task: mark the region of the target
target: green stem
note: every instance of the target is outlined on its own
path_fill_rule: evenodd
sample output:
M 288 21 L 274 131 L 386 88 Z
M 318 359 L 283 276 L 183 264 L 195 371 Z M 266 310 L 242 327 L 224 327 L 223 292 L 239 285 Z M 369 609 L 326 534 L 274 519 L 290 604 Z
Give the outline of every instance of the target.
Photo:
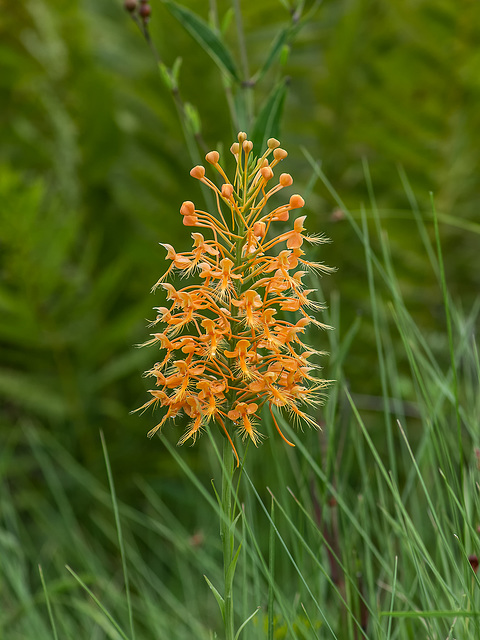
M 234 572 L 231 568 L 234 559 L 235 531 L 234 519 L 235 503 L 233 499 L 233 490 L 234 458 L 233 451 L 228 440 L 224 437 L 223 448 L 222 487 L 222 503 L 221 526 L 220 530 L 222 543 L 224 571 L 224 616 L 225 640 L 234 640 L 234 617 L 233 594 L 233 582 Z
M 237 32 L 240 55 L 243 77 L 243 81 L 241 89 L 243 96 L 245 107 L 244 109 L 246 117 L 245 128 L 248 129 L 253 125 L 253 95 L 252 88 L 250 85 L 250 77 L 247 50 L 243 26 L 242 12 L 240 4 L 240 0 L 233 0 L 233 6 L 235 17 L 235 21 L 237 28 Z

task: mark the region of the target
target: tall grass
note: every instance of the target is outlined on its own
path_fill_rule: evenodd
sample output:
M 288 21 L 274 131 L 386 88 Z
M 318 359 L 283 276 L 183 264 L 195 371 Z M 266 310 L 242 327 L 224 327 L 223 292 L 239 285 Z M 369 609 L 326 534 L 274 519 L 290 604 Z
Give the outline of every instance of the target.
M 243 515 L 238 531 L 243 550 L 238 566 L 235 603 L 238 621 L 259 610 L 242 631 L 243 638 L 361 639 L 403 640 L 416 638 L 468 640 L 480 636 L 480 592 L 474 556 L 478 555 L 480 453 L 478 437 L 480 363 L 474 334 L 479 321 L 480 299 L 468 310 L 449 295 L 441 251 L 441 231 L 435 214 L 416 213 L 418 228 L 439 287 L 435 331 L 426 331 L 409 310 L 381 216 L 371 189 L 371 204 L 358 219 L 345 209 L 363 245 L 370 296 L 369 314 L 344 327 L 342 299 L 338 291 L 331 296 L 326 321 L 337 328 L 321 337 L 330 341 L 327 376 L 335 380 L 321 415 L 322 431 L 298 433 L 285 423 L 281 425 L 297 448 L 286 448 L 272 436 L 258 450 L 249 450 L 238 496 Z M 42 640 L 46 638 L 173 638 L 215 638 L 221 627 L 214 597 L 203 576 L 207 575 L 212 584 L 221 584 L 221 548 L 213 513 L 219 509 L 209 477 L 196 471 L 184 449 L 176 449 L 165 435 L 161 440 L 181 472 L 159 486 L 134 477 L 136 502 L 127 504 L 118 499 L 113 486 L 122 469 L 111 470 L 105 442 L 106 473 L 95 476 L 72 458 L 64 447 L 35 422 L 24 422 L 20 431 L 11 434 L 0 451 L 2 480 L 0 546 L 0 636 L 14 640 Z M 363 374 L 378 380 L 381 393 L 373 398 L 352 386 L 344 370 L 362 330 L 362 325 L 373 332 L 376 351 L 371 354 L 371 368 Z M 192 456 L 209 456 L 218 473 L 211 481 L 218 487 L 221 466 L 215 433 L 195 447 Z M 34 482 L 45 487 L 40 495 L 17 489 L 15 479 L 22 473 L 34 473 Z M 72 492 L 88 505 L 88 522 L 80 522 L 76 512 L 87 512 L 69 499 Z

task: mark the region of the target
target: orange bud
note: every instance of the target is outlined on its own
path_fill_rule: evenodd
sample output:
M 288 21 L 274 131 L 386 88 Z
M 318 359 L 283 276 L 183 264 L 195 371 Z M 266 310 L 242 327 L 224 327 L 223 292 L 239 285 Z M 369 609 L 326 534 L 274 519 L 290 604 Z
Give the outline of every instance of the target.
M 205 158 L 210 164 L 214 165 L 218 163 L 219 159 L 219 153 L 216 151 L 212 151 L 208 153 L 207 153 L 205 157 Z
M 272 170 L 268 165 L 267 167 L 263 167 L 260 171 L 265 181 L 267 181 L 273 178 L 273 174 L 274 175 Z
M 198 220 L 197 216 L 184 215 L 183 222 L 184 226 L 194 226 L 197 224 Z
M 242 146 L 245 153 L 249 153 L 253 148 L 253 144 L 251 141 L 245 140 L 244 139 Z
M 305 201 L 304 200 L 300 195 L 296 194 L 292 195 L 289 202 L 289 206 L 291 209 L 295 209 L 303 207 L 305 205 Z
M 195 208 L 194 203 L 190 201 L 184 201 L 180 209 L 181 216 L 182 215 L 187 215 L 191 216 L 194 214 Z
M 286 158 L 288 154 L 284 149 L 280 148 L 276 148 L 273 153 L 274 157 L 277 161 Z
M 276 139 L 275 138 L 271 138 L 267 140 L 267 145 L 269 149 L 275 149 L 279 147 L 280 146 L 280 142 Z
M 233 155 L 238 155 L 239 153 L 239 144 L 240 143 L 236 142 L 231 145 L 230 150 Z
M 243 143 L 247 138 L 247 134 L 244 132 L 239 132 L 237 138 L 239 142 L 239 143 Z
M 279 182 L 282 187 L 286 187 L 291 185 L 293 183 L 293 179 L 291 175 L 287 173 L 282 173 L 279 178 Z
M 232 195 L 234 190 L 233 185 L 229 184 L 223 184 L 221 189 L 221 193 L 224 198 L 229 199 Z
M 190 175 L 195 178 L 201 180 L 205 175 L 205 169 L 202 165 L 197 165 L 190 171 Z

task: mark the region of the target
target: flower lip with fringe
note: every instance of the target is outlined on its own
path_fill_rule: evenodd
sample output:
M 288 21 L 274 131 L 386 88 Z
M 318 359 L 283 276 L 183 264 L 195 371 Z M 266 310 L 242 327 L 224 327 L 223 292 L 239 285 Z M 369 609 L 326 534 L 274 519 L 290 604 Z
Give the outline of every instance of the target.
M 220 187 L 207 177 L 205 167 L 198 165 L 189 173 L 214 192 L 217 207 L 214 213 L 197 209 L 192 201 L 185 201 L 180 208 L 184 226 L 199 228 L 207 233 L 192 232 L 193 245 L 191 251 L 178 254 L 170 244 L 164 244 L 170 265 L 152 289 L 165 288 L 170 306 L 156 308 L 158 316 L 151 326 L 159 325 L 163 328 L 144 344 L 158 344 L 163 356 L 145 375 L 154 378 L 156 388 L 149 391 L 151 398 L 136 411 L 159 405 L 165 411 L 161 420 L 149 433 L 150 438 L 169 420 L 183 414 L 190 419 L 189 426 L 178 442 L 195 441 L 201 430 L 213 422 L 219 426 L 229 440 L 238 462 L 238 456 L 233 442 L 234 432 L 258 445 L 263 435 L 259 430 L 260 410 L 267 405 L 276 428 L 285 442 L 292 446 L 280 429 L 273 411 L 286 411 L 294 421 L 319 426 L 305 409 L 319 405 L 328 382 L 316 376 L 317 366 L 308 361 L 311 356 L 321 353 L 302 342 L 302 335 L 309 324 L 328 329 L 311 313 L 321 309 L 321 305 L 307 297 L 315 290 L 303 288 L 302 278 L 309 271 L 328 274 L 332 268 L 305 259 L 304 243 L 319 244 L 327 241 L 323 236 L 307 235 L 304 224 L 307 216 L 297 216 L 290 231 L 274 234 L 275 222 L 288 222 L 291 211 L 304 207 L 304 199 L 298 194 L 290 196 L 288 203 L 274 208 L 269 207 L 271 197 L 294 182 L 288 173 L 281 173 L 277 184 L 271 186 L 276 165 L 288 155 L 277 140 L 269 138 L 266 150 L 260 158 L 253 157 L 253 145 L 242 131 L 230 149 L 236 160 L 235 174 L 231 182 L 220 163 L 219 153 L 211 150 L 205 159 L 218 173 L 222 182 Z M 187 276 L 196 275 L 198 282 L 178 289 L 165 280 L 174 275 Z M 293 312 L 298 317 L 292 322 L 286 320 Z

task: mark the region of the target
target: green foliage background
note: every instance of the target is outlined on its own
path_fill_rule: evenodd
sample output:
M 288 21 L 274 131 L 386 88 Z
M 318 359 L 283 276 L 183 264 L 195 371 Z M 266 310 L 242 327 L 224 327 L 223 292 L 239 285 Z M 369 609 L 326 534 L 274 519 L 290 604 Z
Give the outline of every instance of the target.
M 105 431 L 119 494 L 127 501 L 140 498 L 132 480 L 139 476 L 159 487 L 186 512 L 195 497 L 185 492 L 176 466 L 159 441 L 148 442 L 145 435 L 153 423 L 151 415 L 128 415 L 144 398 L 145 383 L 140 375 L 156 357 L 151 351 L 133 348 L 147 337 L 146 321 L 161 298 L 148 292 L 164 269 L 163 241 L 184 249 L 188 241 L 177 210 L 185 198 L 201 202 L 202 193 L 187 173 L 192 166 L 170 91 L 162 81 L 152 53 L 119 2 L 108 0 L 29 0 L 3 4 L 0 21 L 0 275 L 0 447 L 11 452 L 6 481 L 24 513 L 46 487 L 25 441 L 31 431 L 54 440 L 94 476 L 105 477 L 99 430 Z M 480 85 L 480 13 L 474 0 L 325 0 L 296 34 L 281 63 L 275 62 L 251 93 L 257 114 L 280 78 L 289 77 L 279 139 L 290 154 L 283 167 L 294 175 L 296 190 L 306 194 L 309 230 L 324 233 L 334 241 L 318 256 L 339 271 L 322 282 L 327 303 L 332 295 L 340 296 L 342 331 L 361 315 L 361 327 L 344 367 L 354 395 L 367 403 L 379 393 L 363 248 L 327 189 L 317 181 L 303 147 L 318 164 L 358 219 L 361 205 L 373 206 L 367 178 L 369 174 L 404 296 L 420 325 L 433 334 L 444 324 L 440 293 L 410 211 L 414 192 L 422 218 L 431 220 L 429 193 L 433 192 L 441 223 L 447 278 L 453 295 L 469 309 L 480 287 L 479 231 Z M 184 100 L 197 108 L 207 149 L 228 149 L 235 136 L 218 68 L 161 1 L 152 2 L 151 36 L 167 67 L 181 54 L 180 90 Z M 243 0 L 242 9 L 251 76 L 261 67 L 279 31 L 292 23 L 287 2 Z M 195 449 L 183 448 L 182 457 L 209 482 L 208 441 L 205 437 Z M 68 496 L 79 513 L 89 513 L 85 497 L 67 485 Z M 239 54 L 234 18 L 227 28 L 226 39 L 237 61 Z M 207 20 L 207 2 L 192 0 L 184 3 Z M 230 5 L 220 1 L 218 10 L 223 17 Z

